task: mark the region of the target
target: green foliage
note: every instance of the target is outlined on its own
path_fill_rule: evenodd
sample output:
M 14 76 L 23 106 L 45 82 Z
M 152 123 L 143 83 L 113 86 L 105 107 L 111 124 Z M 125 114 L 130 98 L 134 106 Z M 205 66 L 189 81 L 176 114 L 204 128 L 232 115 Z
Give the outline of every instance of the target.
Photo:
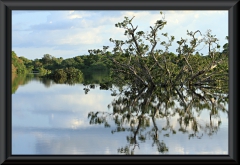
M 43 68 L 44 67 L 40 67 L 39 69 L 38 67 L 38 70 L 41 76 L 42 75 L 43 76 L 48 74 L 48 70 Z
M 42 61 L 41 63 L 39 59 L 35 59 L 32 64 L 33 64 L 33 68 L 34 66 L 33 70 L 38 71 L 39 71 L 39 69 L 43 66 Z
M 45 54 L 42 59 L 38 60 L 35 60 L 34 65 L 35 63 L 35 68 L 43 67 L 48 70 L 52 70 L 68 68 L 73 67 L 80 70 L 85 71 L 94 71 L 105 70 L 109 70 L 108 65 L 106 62 L 107 61 L 106 58 L 102 58 L 101 56 L 92 56 L 86 55 L 78 56 L 71 58 L 64 59 L 60 58 L 55 58 L 55 57 L 48 54 Z
M 53 74 L 53 77 L 56 79 L 67 79 L 67 74 L 64 69 L 56 69 Z
M 87 55 L 72 57 L 74 58 L 63 59 L 62 57 L 58 58 L 55 57 L 49 54 L 44 54 L 42 58 L 40 59 L 30 60 L 24 57 L 19 57 L 19 59 L 13 51 L 12 54 L 12 72 L 15 73 L 20 73 L 33 72 L 31 71 L 37 72 L 43 77 L 53 78 L 56 82 L 61 83 L 72 83 L 79 82 L 83 81 L 84 78 L 83 73 L 84 73 L 86 77 L 90 75 L 92 75 L 92 73 L 98 73 L 102 72 L 107 73 L 109 72 L 109 64 L 107 58 L 100 56 L 85 56 Z M 104 82 L 110 79 L 106 78 L 108 79 L 102 80 L 94 80 L 97 82 Z M 88 84 L 91 82 L 85 82 Z
M 228 55 L 229 51 L 229 44 L 227 43 L 223 45 L 223 49 L 222 53 Z
M 68 67 L 70 68 L 66 68 L 65 71 L 67 74 L 67 78 L 69 79 L 81 77 L 83 76 L 83 73 L 79 70 L 73 67 Z
M 27 70 L 27 72 L 31 72 L 34 67 L 33 65 L 33 61 L 26 58 L 22 56 L 18 58 L 20 59 L 24 62 L 23 63 L 25 66 Z
M 174 36 L 169 36 L 168 33 L 162 33 L 163 39 L 160 40 L 158 33 L 167 23 L 164 19 L 155 21 L 154 26 L 150 26 L 150 32 L 137 31 L 138 27 L 133 25 L 134 16 L 130 19 L 125 16 L 123 21 L 115 24 L 116 27 L 125 30 L 124 35 L 127 35 L 127 40 L 115 40 L 111 38 L 109 40 L 115 45 L 111 52 L 107 51 L 108 46 L 103 46 L 103 50 L 97 49 L 89 50 L 91 60 L 94 60 L 100 56 L 109 58 L 105 61 L 107 66 L 111 69 L 111 73 L 113 81 L 118 82 L 120 81 L 131 86 L 133 88 L 168 86 L 172 87 L 180 85 L 208 85 L 210 86 L 215 84 L 222 79 L 227 79 L 227 74 L 228 68 L 227 66 L 228 60 L 225 54 L 228 50 L 228 44 L 225 44 L 223 53 L 218 52 L 220 45 L 218 44 L 218 40 L 209 29 L 204 35 L 198 30 L 194 32 L 192 31 L 187 31 L 187 36 L 190 38 L 182 38 L 177 42 L 178 46 L 176 50 L 177 55 L 169 51 L 169 48 L 172 44 L 175 38 Z M 200 44 L 205 44 L 208 48 L 208 55 L 204 56 L 196 51 Z M 164 49 L 157 49 L 158 42 Z
M 70 68 L 61 69 L 57 69 L 52 72 L 53 73 L 48 76 L 53 79 L 55 79 L 53 80 L 57 83 L 62 83 L 73 84 L 78 82 L 82 82 L 83 80 L 83 73 L 79 70 L 73 67 L 68 67 Z
M 22 74 L 27 72 L 27 69 L 25 65 L 24 64 L 24 63 L 21 58 L 18 57 L 14 51 L 12 51 L 12 71 L 13 73 Z

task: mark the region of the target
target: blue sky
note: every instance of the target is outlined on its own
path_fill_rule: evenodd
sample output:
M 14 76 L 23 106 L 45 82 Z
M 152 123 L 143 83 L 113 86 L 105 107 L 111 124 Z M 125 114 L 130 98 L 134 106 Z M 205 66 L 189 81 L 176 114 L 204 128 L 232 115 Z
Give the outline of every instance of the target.
M 39 11 L 35 10 L 32 11 L 28 10 L 24 11 L 16 10 L 12 12 L 12 50 L 16 52 L 18 56 L 23 56 L 30 59 L 42 58 L 44 54 L 50 54 L 56 57 L 70 58 L 80 55 L 87 55 L 89 49 L 100 49 L 104 46 L 110 46 L 111 51 L 112 45 L 109 40 L 109 38 L 125 40 L 124 30 L 115 27 L 115 23 L 123 21 L 124 16 L 130 17 L 135 16 L 133 24 L 138 26 L 138 30 L 150 31 L 149 25 L 152 26 L 158 20 L 162 18 L 159 11 L 105 11 L 69 10 L 53 11 L 43 10 Z M 192 31 L 200 30 L 204 34 L 209 29 L 211 29 L 213 34 L 219 39 L 219 43 L 222 47 L 227 41 L 225 38 L 228 34 L 228 11 L 226 10 L 216 11 L 218 10 L 210 11 L 183 11 L 177 10 L 179 11 L 163 11 L 167 25 L 157 34 L 166 33 L 175 36 L 175 42 L 169 50 L 175 53 L 177 46 L 176 42 L 182 38 L 187 38 L 186 33 L 187 30 Z M 206 54 L 207 50 L 206 47 L 199 47 L 201 53 Z

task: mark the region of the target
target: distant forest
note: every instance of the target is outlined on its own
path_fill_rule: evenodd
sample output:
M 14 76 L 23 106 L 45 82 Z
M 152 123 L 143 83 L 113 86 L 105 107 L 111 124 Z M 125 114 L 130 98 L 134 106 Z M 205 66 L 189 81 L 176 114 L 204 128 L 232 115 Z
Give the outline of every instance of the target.
M 26 58 L 22 56 L 18 57 L 16 53 L 12 50 L 12 74 L 25 74 L 35 72 L 39 73 L 42 77 L 47 77 L 57 79 L 55 80 L 78 78 L 83 76 L 83 74 L 88 74 L 92 72 L 104 71 L 105 72 L 110 72 L 111 68 L 116 67 L 112 61 L 106 56 L 98 54 L 94 55 L 90 53 L 90 55 L 82 55 L 71 58 L 63 59 L 62 57 L 58 58 L 53 56 L 49 54 L 44 54 L 42 58 L 38 59 L 31 60 Z M 201 54 L 201 55 L 197 52 L 193 56 L 192 63 L 195 63 L 197 69 L 203 67 L 208 63 L 209 55 L 205 55 Z M 168 53 L 167 57 L 174 63 L 178 65 L 183 65 L 178 55 L 172 53 Z M 219 56 L 223 56 L 228 57 L 228 42 L 223 47 L 223 51 L 216 54 Z M 121 55 L 117 54 L 111 54 L 114 58 L 124 62 L 128 56 Z M 228 58 L 225 58 L 225 61 L 220 68 L 226 70 L 228 73 Z
M 105 56 L 95 55 L 86 55 L 78 56 L 71 58 L 65 59 L 61 58 L 63 57 L 57 58 L 49 54 L 44 54 L 42 58 L 41 59 L 37 59 L 31 60 L 24 57 L 23 56 L 19 57 L 17 55 L 13 50 L 12 52 L 12 73 L 21 74 L 25 73 L 38 72 L 43 75 L 49 74 L 52 73 L 57 70 L 62 69 L 69 68 L 73 68 L 83 71 L 81 72 L 95 71 L 104 70 L 108 70 L 109 68 L 109 61 L 107 61 Z

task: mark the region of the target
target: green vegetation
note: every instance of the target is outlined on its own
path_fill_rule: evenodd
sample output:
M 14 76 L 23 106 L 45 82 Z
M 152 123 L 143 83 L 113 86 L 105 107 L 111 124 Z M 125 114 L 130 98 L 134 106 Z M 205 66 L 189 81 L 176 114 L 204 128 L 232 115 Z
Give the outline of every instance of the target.
M 23 59 L 18 58 L 18 57 L 14 51 L 12 51 L 12 73 L 14 73 L 21 74 L 26 73 L 27 69 L 22 60 Z
M 111 88 L 112 84 L 117 84 L 121 86 L 127 85 L 131 88 L 147 88 L 167 87 L 174 88 L 177 86 L 208 86 L 210 87 L 227 85 L 228 77 L 228 58 L 229 46 L 227 42 L 223 47 L 223 52 L 219 51 L 218 39 L 208 30 L 204 35 L 199 31 L 191 32 L 187 30 L 188 39 L 182 39 L 177 42 L 178 46 L 176 50 L 177 54 L 168 51 L 175 38 L 174 36 L 170 36 L 166 33 L 162 33 L 161 40 L 157 33 L 162 30 L 167 23 L 164 19 L 156 21 L 155 25 L 150 27 L 150 32 L 137 31 L 138 26 L 134 26 L 132 22 L 134 18 L 125 17 L 123 21 L 116 24 L 115 27 L 124 29 L 127 37 L 127 41 L 109 39 L 115 45 L 112 51 L 107 51 L 109 46 L 103 46 L 103 50 L 89 50 L 89 55 L 85 55 L 64 59 L 62 57 L 57 58 L 49 54 L 44 54 L 41 59 L 30 60 L 24 57 L 18 57 L 12 51 L 12 69 L 14 73 L 39 72 L 43 77 L 50 78 L 59 83 L 65 83 L 70 80 L 81 81 L 91 73 L 100 71 L 110 73 L 111 77 L 101 81 L 102 89 L 107 89 Z M 208 54 L 204 55 L 199 53 L 197 49 L 201 45 L 205 45 L 208 49 Z M 93 82 L 83 82 L 87 85 L 95 84 Z
M 65 83 L 72 84 L 76 82 L 82 82 L 83 80 L 83 74 L 80 70 L 73 67 L 69 67 L 64 69 L 58 69 L 54 70 L 54 72 L 49 76 L 53 78 L 55 82 L 60 83 Z
M 99 55 L 106 56 L 111 63 L 112 78 L 118 82 L 121 81 L 129 85 L 133 88 L 151 87 L 152 88 L 164 86 L 175 87 L 175 86 L 207 85 L 211 86 L 221 82 L 222 81 L 228 81 L 228 44 L 223 45 L 224 51 L 222 52 L 217 51 L 220 47 L 217 42 L 218 40 L 215 36 L 211 34 L 211 30 L 208 30 L 204 36 L 200 31 L 191 32 L 187 31 L 188 39 L 181 38 L 181 40 L 177 41 L 178 47 L 176 50 L 178 55 L 168 51 L 175 38 L 174 36 L 170 36 L 166 33 L 162 33 L 163 40 L 162 42 L 158 36 L 158 32 L 168 23 L 163 19 L 161 20 L 157 20 L 154 26 L 150 26 L 150 32 L 136 31 L 138 26 L 135 27 L 132 23 L 133 18 L 125 17 L 124 21 L 116 24 L 116 27 L 124 29 L 127 37 L 126 41 L 110 39 L 111 42 L 115 44 L 112 52 L 108 51 L 109 46 L 103 46 L 103 50 L 95 49 L 89 51 L 90 55 Z M 198 47 L 204 44 L 209 50 L 207 55 L 200 55 L 197 51 Z M 157 44 L 164 48 L 162 49 L 157 49 Z
M 17 56 L 14 51 L 13 53 L 12 51 L 12 72 L 17 74 L 24 73 L 28 73 L 35 72 L 39 73 L 42 77 L 49 78 L 53 79 L 55 82 L 60 83 L 69 83 L 71 84 L 75 82 L 82 82 L 85 74 L 85 78 L 90 73 L 97 72 L 101 72 L 108 73 L 109 71 L 109 65 L 107 62 L 106 58 L 101 56 L 94 56 L 88 55 L 78 56 L 71 58 L 65 59 L 61 58 L 63 57 L 57 58 L 49 54 L 44 54 L 42 58 L 40 59 L 30 60 L 24 57 L 17 57 Z

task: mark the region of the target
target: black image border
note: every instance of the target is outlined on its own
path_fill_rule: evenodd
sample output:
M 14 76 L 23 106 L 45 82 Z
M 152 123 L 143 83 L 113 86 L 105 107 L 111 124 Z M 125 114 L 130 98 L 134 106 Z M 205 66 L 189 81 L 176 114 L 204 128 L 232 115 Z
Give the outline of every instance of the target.
M 41 164 L 45 163 L 52 164 L 69 164 L 92 163 L 102 163 L 107 164 L 129 162 L 141 164 L 165 163 L 166 164 L 198 164 L 202 163 L 217 164 L 238 164 L 238 129 L 237 119 L 238 113 L 237 98 L 238 85 L 237 61 L 239 53 L 239 24 L 239 0 L 146 0 L 148 1 L 141 0 L 137 1 L 131 0 L 0 0 L 0 164 Z M 120 156 L 116 155 L 112 156 L 100 155 L 72 155 L 68 156 L 52 155 L 27 155 L 23 156 L 11 154 L 11 50 L 12 46 L 11 39 L 11 19 L 12 21 L 11 12 L 13 10 L 160 10 L 228 10 L 229 20 L 228 24 L 230 52 L 229 68 L 230 72 L 229 87 L 229 140 L 228 144 L 229 154 L 224 156 L 220 155 L 196 155 L 192 156 L 184 155 L 167 155 L 155 156 L 151 155 L 131 156 Z

